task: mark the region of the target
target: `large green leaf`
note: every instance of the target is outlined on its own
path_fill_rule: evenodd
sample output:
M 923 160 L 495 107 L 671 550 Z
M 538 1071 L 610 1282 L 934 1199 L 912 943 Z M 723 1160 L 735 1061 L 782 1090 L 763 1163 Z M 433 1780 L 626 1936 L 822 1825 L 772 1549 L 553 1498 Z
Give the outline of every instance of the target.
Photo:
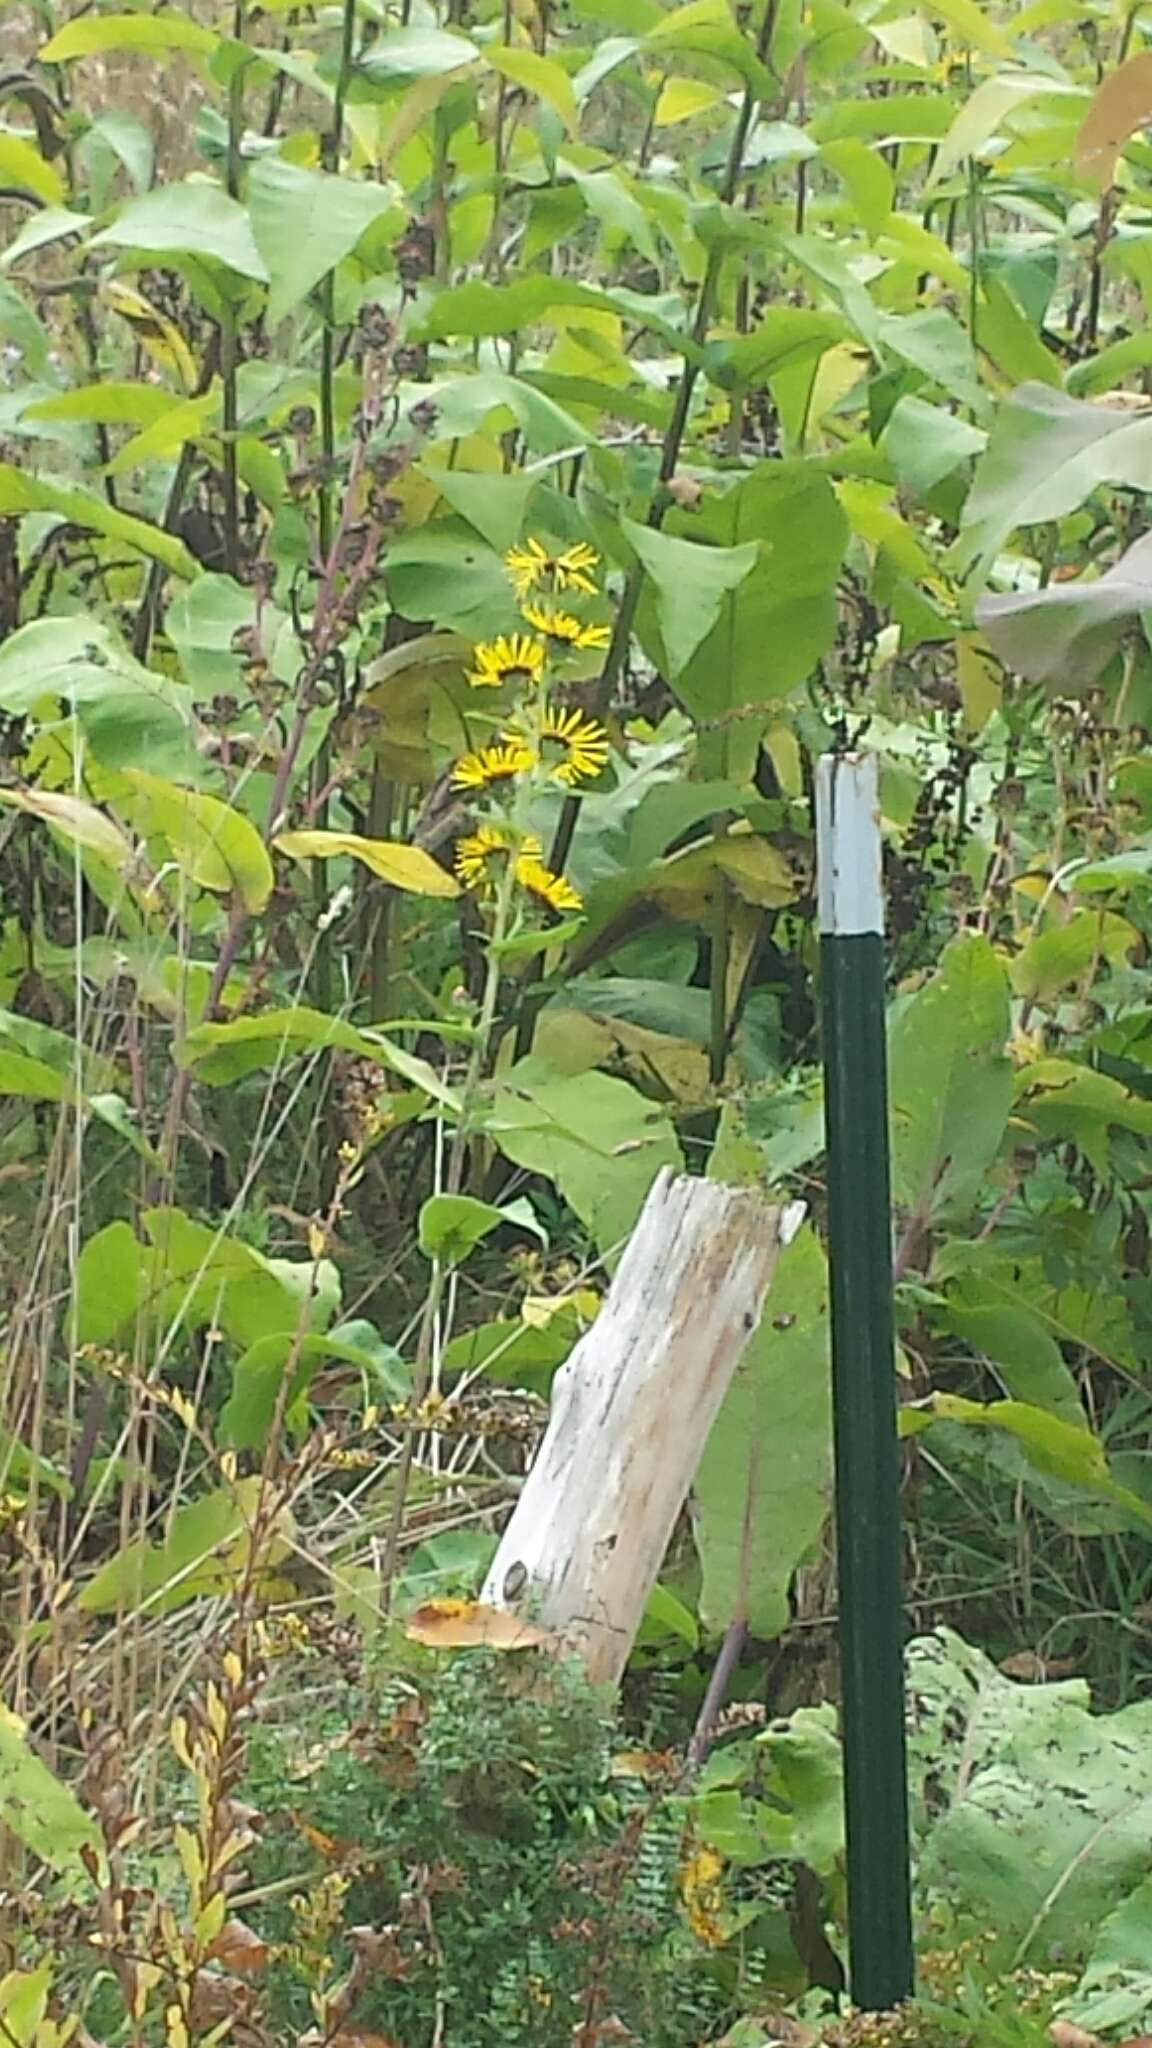
M 161 14 L 129 13 L 81 16 L 66 23 L 38 52 L 41 63 L 60 64 L 80 57 L 128 49 L 144 50 L 151 56 L 178 49 L 209 55 L 219 46 L 219 35 L 172 8 Z
M 1058 519 L 1076 510 L 1101 483 L 1121 484 L 1140 491 L 1152 490 L 1152 415 L 1078 401 L 1043 383 L 1022 384 L 998 409 L 986 453 L 980 462 L 964 508 L 956 555 L 959 565 L 985 573 L 1013 529 Z
M 754 765 L 762 721 L 734 716 L 749 707 L 777 702 L 806 679 L 835 636 L 836 582 L 847 541 L 847 524 L 829 480 L 801 463 L 763 463 L 721 495 L 708 496 L 694 512 L 671 510 L 664 523 L 670 537 L 691 537 L 702 553 L 711 550 L 740 562 L 751 554 L 750 570 L 721 591 L 709 628 L 687 661 L 666 672 L 678 697 L 701 727 L 696 773 L 746 782 Z M 641 604 L 638 630 L 658 662 L 663 660 L 663 620 L 653 606 Z
M 487 1134 L 507 1159 L 552 1181 L 605 1255 L 619 1250 L 635 1222 L 652 1182 L 661 1166 L 681 1167 L 680 1148 L 669 1116 L 624 1081 L 594 1071 L 559 1078 L 541 1061 L 527 1059 L 506 1071 L 483 1123 Z
M 159 187 L 125 204 L 114 222 L 92 237 L 88 247 L 127 248 L 158 255 L 188 255 L 220 263 L 240 276 L 260 282 L 268 282 L 268 271 L 254 239 L 245 209 L 218 186 L 204 179 L 189 179 Z
M 954 939 L 944 951 L 938 971 L 918 992 L 899 1006 L 890 1032 L 890 1054 L 894 1189 L 898 1201 L 923 1220 L 964 1208 L 974 1200 L 1002 1140 L 1012 1101 L 1012 1069 L 1004 1051 L 1009 1033 L 1009 995 L 1004 968 L 988 941 L 974 933 Z
M 248 912 L 259 912 L 265 907 L 274 885 L 274 873 L 269 853 L 254 825 L 232 806 L 214 797 L 180 787 L 145 771 L 134 769 L 126 771 L 140 799 L 132 808 L 136 826 L 144 835 L 159 834 L 167 841 L 177 865 L 199 886 L 218 893 L 235 893 Z
M 449 1109 L 458 1109 L 458 1098 L 427 1061 L 407 1051 L 379 1031 L 360 1031 L 346 1020 L 302 1005 L 216 1023 L 203 1023 L 192 1028 L 183 1039 L 179 1056 L 182 1064 L 195 1067 L 200 1077 L 212 1085 L 226 1085 L 244 1073 L 279 1065 L 291 1056 L 337 1047 L 397 1073 L 403 1079 Z
M 982 596 L 976 607 L 975 619 L 1000 660 L 1030 681 L 1051 685 L 1064 692 L 1093 684 L 1121 646 L 1127 632 L 1152 610 L 1152 537 L 1144 536 L 1127 549 L 1118 561 L 1100 576 L 1049 583 L 1043 588 Z
M 274 325 L 352 250 L 373 223 L 397 204 L 390 186 L 311 171 L 275 155 L 258 161 L 248 177 L 248 204 L 255 244 L 270 279 L 267 320 Z
M 439 77 L 464 68 L 477 60 L 480 54 L 478 46 L 462 35 L 427 27 L 409 27 L 391 31 L 379 37 L 359 59 L 357 69 L 375 84 L 400 87 L 419 79 Z
M 380 1339 L 371 1325 L 359 1321 L 325 1333 L 272 1332 L 249 1346 L 233 1365 L 233 1391 L 219 1414 L 220 1440 L 240 1450 L 263 1450 L 280 1404 L 285 1427 L 301 1431 L 307 1424 L 307 1396 L 318 1366 L 327 1361 L 348 1364 L 361 1374 L 373 1397 L 401 1398 L 410 1391 L 411 1376 L 399 1354 Z M 291 1381 L 284 1390 L 284 1375 L 291 1370 Z
M 6 463 L 0 463 L 0 516 L 20 517 L 30 513 L 49 513 L 123 547 L 156 560 L 175 575 L 189 578 L 197 574 L 197 563 L 181 540 L 144 520 L 110 505 L 105 497 L 70 482 L 45 475 L 37 476 Z
M 13 1836 L 53 1869 L 82 1871 L 81 1850 L 99 1851 L 100 1833 L 94 1820 L 81 1806 L 74 1793 L 43 1762 L 29 1743 L 23 1721 L 0 1701 L 0 1820 Z
M 109 1223 L 84 1244 L 75 1270 L 73 1311 L 78 1342 L 106 1344 L 143 1321 L 162 1333 L 175 1327 L 194 1328 L 212 1321 L 237 1343 L 247 1346 L 270 1334 L 306 1332 L 332 1319 L 334 1271 L 325 1261 L 298 1264 L 267 1259 L 250 1246 L 170 1208 L 145 1211 L 142 1220 L 149 1242 L 143 1244 L 126 1221 Z
M 701 546 L 697 541 L 680 538 L 622 517 L 619 526 L 644 568 L 654 607 L 665 673 L 674 684 L 716 624 L 725 598 L 746 580 L 759 558 L 755 543 Z
M 929 1893 L 947 1897 L 958 1937 L 977 1933 L 989 1967 L 1023 1958 L 1044 1968 L 1055 1955 L 1065 1969 L 1083 1959 L 1108 1911 L 1148 1874 L 1147 1844 L 1152 1823 L 1152 1703 L 1142 1701 L 1113 1714 L 1093 1715 L 1085 1681 L 1019 1684 L 1002 1675 L 984 1654 L 942 1630 L 910 1646 L 908 1676 L 913 1817 L 919 1844 L 919 1880 Z
M 1023 1401 L 1007 1400 L 984 1404 L 951 1393 L 935 1393 L 923 1404 L 901 1410 L 901 1432 L 914 1436 L 937 1420 L 971 1427 L 1001 1430 L 1018 1442 L 1028 1461 L 1043 1475 L 1088 1492 L 1122 1509 L 1140 1523 L 1152 1526 L 1152 1506 L 1113 1476 L 1103 1445 L 1082 1416 L 1079 1422 Z
M 0 709 L 22 718 L 53 706 L 56 699 L 77 716 L 88 744 L 101 762 L 113 768 L 141 760 L 176 767 L 197 759 L 192 741 L 192 700 L 186 687 L 139 664 L 111 629 L 95 618 L 83 614 L 35 620 L 15 631 L 0 647 Z
M 174 1514 L 165 1536 L 153 1544 L 142 1536 L 121 1548 L 80 1588 L 74 1603 L 81 1613 L 94 1615 L 145 1608 L 149 1614 L 168 1612 L 197 1598 L 223 1595 L 241 1585 L 250 1568 L 250 1537 L 264 1492 L 263 1480 L 256 1474 L 182 1505 Z M 265 1561 L 271 1561 L 270 1553 L 284 1554 L 282 1541 L 265 1545 Z
M 758 1330 L 749 1341 L 707 1441 L 693 1487 L 693 1534 L 702 1565 L 701 1618 L 719 1632 L 736 1616 L 744 1617 L 756 1638 L 772 1638 L 788 1621 L 788 1587 L 797 1565 L 815 1541 L 827 1515 L 831 1474 L 831 1412 L 827 1355 L 828 1295 L 826 1262 L 814 1232 L 808 1228 L 780 1255 Z

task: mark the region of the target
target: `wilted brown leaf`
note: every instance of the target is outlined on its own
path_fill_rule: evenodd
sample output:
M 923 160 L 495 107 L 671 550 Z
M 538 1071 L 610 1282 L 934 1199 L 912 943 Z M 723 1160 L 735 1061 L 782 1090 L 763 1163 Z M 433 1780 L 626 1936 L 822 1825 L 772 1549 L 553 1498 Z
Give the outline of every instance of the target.
M 527 1622 L 512 1613 L 477 1602 L 458 1598 L 445 1598 L 425 1603 L 413 1611 L 406 1624 L 406 1634 L 410 1639 L 433 1648 L 484 1647 L 502 1652 L 544 1647 L 558 1648 L 558 1639 L 554 1633 Z
M 1080 1660 L 1076 1658 L 1045 1658 L 1035 1650 L 1025 1649 L 1000 1661 L 998 1668 L 1002 1674 L 1021 1681 L 1035 1683 L 1063 1678 L 1075 1674 Z
M 1075 157 L 1077 171 L 1093 180 L 1105 192 L 1113 185 L 1117 160 L 1127 140 L 1141 127 L 1152 120 L 1152 53 L 1145 52 L 1130 58 L 1102 80 L 1094 96 L 1077 138 Z
M 1070 2021 L 1056 2019 L 1050 2025 L 1048 2031 L 1053 2048 L 1104 2048 L 1097 2035 L 1087 2032 Z
M 229 1918 L 224 1924 L 208 1952 L 209 1959 L 220 1963 L 228 1970 L 238 1975 L 251 1977 L 261 1974 L 267 1965 L 269 1950 L 268 1945 L 239 1918 Z

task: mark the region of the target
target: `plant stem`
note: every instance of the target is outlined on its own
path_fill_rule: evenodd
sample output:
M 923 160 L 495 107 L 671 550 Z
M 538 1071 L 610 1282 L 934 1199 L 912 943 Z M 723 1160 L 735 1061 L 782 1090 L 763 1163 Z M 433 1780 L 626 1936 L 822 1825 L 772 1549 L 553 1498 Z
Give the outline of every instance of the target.
M 498 1003 L 501 972 L 501 947 L 507 932 L 515 883 L 514 863 L 509 858 L 497 892 L 481 1007 L 467 1073 L 461 1090 L 459 1115 L 445 1175 L 444 1192 L 450 1195 L 460 1192 L 467 1155 L 470 1114 L 487 1069 Z M 443 1261 L 435 1259 L 420 1323 L 410 1400 L 410 1417 L 396 1475 L 396 1490 L 380 1568 L 381 1611 L 388 1616 L 405 1510 L 415 1456 L 418 1412 L 427 1394 L 432 1377 L 433 1349 L 447 1275 Z

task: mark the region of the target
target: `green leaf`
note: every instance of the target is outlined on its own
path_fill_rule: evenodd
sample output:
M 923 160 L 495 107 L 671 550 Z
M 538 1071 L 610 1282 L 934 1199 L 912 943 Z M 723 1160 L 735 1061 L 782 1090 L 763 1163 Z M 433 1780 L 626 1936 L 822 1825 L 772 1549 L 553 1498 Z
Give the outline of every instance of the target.
M 51 1772 L 29 1744 L 24 1722 L 0 1701 L 0 1821 L 31 1853 L 55 1870 L 84 1871 L 81 1851 L 85 1849 L 100 1853 L 100 1832 L 94 1820 L 81 1806 L 74 1793 Z
M 788 1590 L 797 1567 L 815 1542 L 827 1517 L 831 1474 L 831 1409 L 827 1362 L 828 1290 L 826 1263 L 815 1233 L 807 1228 L 780 1254 L 758 1330 L 748 1343 L 706 1444 L 693 1488 L 693 1533 L 702 1568 L 701 1617 L 712 1631 L 721 1632 L 734 1617 L 743 1616 L 754 1636 L 770 1640 L 785 1628 L 789 1620 Z
M 870 240 L 875 241 L 886 223 L 893 207 L 895 180 L 891 169 L 883 156 L 858 139 L 846 138 L 825 144 L 820 153 L 823 163 L 843 180 L 853 207 Z
M 890 1031 L 890 1084 L 893 1132 L 893 1183 L 897 1200 L 922 1219 L 964 1209 L 975 1200 L 1003 1137 L 1012 1101 L 1012 1069 L 1005 1053 L 1010 1028 L 1008 986 L 1003 966 L 988 941 L 977 934 L 963 934 L 946 946 L 937 973 L 914 995 L 898 1005 Z
M 505 1071 L 483 1126 L 486 1134 L 504 1155 L 522 1168 L 550 1179 L 605 1255 L 618 1252 L 635 1222 L 652 1182 L 661 1166 L 681 1167 L 680 1150 L 670 1118 L 626 1082 L 595 1071 L 558 1077 L 542 1062 L 528 1059 Z
M 550 107 L 559 117 L 569 135 L 574 135 L 578 127 L 579 113 L 571 78 L 559 63 L 528 48 L 486 45 L 483 51 L 484 61 L 506 78 Z
M 1030 940 L 1012 962 L 1009 971 L 1015 993 L 1033 1003 L 1049 1003 L 1065 989 L 1090 977 L 1098 964 L 1120 962 L 1143 943 L 1134 926 L 1114 912 L 1077 907 L 1063 923 L 1051 925 Z
M 750 384 L 767 382 L 783 368 L 814 361 L 845 338 L 848 331 L 844 322 L 833 313 L 790 306 L 770 306 L 750 334 L 710 343 L 704 353 L 704 367 L 711 380 L 726 389 L 736 389 Z
M 522 1218 L 496 1206 L 469 1196 L 440 1194 L 427 1198 L 420 1209 L 418 1224 L 418 1240 L 424 1256 L 446 1266 L 458 1265 L 478 1243 L 495 1229 L 510 1222 L 522 1222 Z
M 84 56 L 125 49 L 146 50 L 150 55 L 177 49 L 211 55 L 220 45 L 219 35 L 175 10 L 166 10 L 160 14 L 111 14 L 82 16 L 67 23 L 39 49 L 39 61 L 50 64 L 65 63 Z
M 911 1435 L 926 1423 L 938 1420 L 1005 1431 L 1019 1442 L 1028 1459 L 1042 1474 L 1089 1491 L 1125 1509 L 1139 1522 L 1152 1525 L 1152 1507 L 1113 1478 L 1103 1446 L 1083 1419 L 1078 1423 L 1026 1403 L 1012 1400 L 981 1404 L 953 1394 L 935 1393 L 926 1406 L 902 1410 L 902 1428 Z
M 674 1637 L 687 1644 L 692 1651 L 698 1649 L 700 1632 L 695 1618 L 684 1602 L 665 1585 L 657 1583 L 650 1594 L 636 1639 L 636 1646 L 641 1648 Z
M 172 1208 L 144 1211 L 142 1222 L 150 1242 L 142 1244 L 126 1222 L 111 1223 L 84 1244 L 76 1266 L 73 1312 L 77 1342 L 103 1344 L 140 1323 L 161 1332 L 213 1323 L 244 1347 L 271 1333 L 302 1333 L 317 1327 L 333 1313 L 335 1269 L 324 1261 L 291 1262 L 267 1259 L 251 1247 Z
M 1085 688 L 1096 681 L 1120 648 L 1127 632 L 1152 610 L 1152 537 L 1144 535 L 1100 576 L 1049 583 L 1045 588 L 982 596 L 975 609 L 975 620 L 1001 661 L 1031 681 L 1065 690 Z
M 1078 509 L 1096 488 L 1108 482 L 1143 491 L 1152 490 L 1152 416 L 1081 402 L 1040 383 L 1026 383 L 1003 402 L 997 411 L 987 451 L 979 464 L 963 512 L 956 557 L 962 569 L 976 565 L 983 575 L 1014 528 L 1057 520 Z
M 1077 1385 L 1052 1334 L 1035 1312 L 1026 1307 L 981 1302 L 978 1280 L 959 1293 L 950 1289 L 945 1307 L 938 1319 L 946 1329 L 992 1361 L 1012 1400 L 1043 1408 L 1081 1427 L 1085 1418 Z
M 702 778 L 750 780 L 762 726 L 755 718 L 733 716 L 751 706 L 774 704 L 804 682 L 832 641 L 836 631 L 836 583 L 849 533 L 830 480 L 800 463 L 765 462 L 724 493 L 707 497 L 695 512 L 671 511 L 664 522 L 668 535 L 687 535 L 718 550 L 733 549 L 738 560 L 751 549 L 753 566 L 732 590 L 722 591 L 714 623 L 691 660 L 671 679 L 676 695 L 701 727 L 695 773 Z M 663 661 L 661 622 L 642 601 L 637 630 L 656 660 Z
M 218 893 L 235 894 L 250 913 L 262 912 L 274 887 L 274 872 L 268 852 L 256 828 L 230 805 L 217 798 L 189 790 L 139 769 L 125 771 L 140 800 L 133 808 L 138 829 L 145 835 L 157 833 L 167 841 L 177 863 L 199 886 Z
M 225 1594 L 242 1583 L 250 1564 L 250 1534 L 263 1497 L 264 1484 L 258 1474 L 184 1504 L 174 1514 L 165 1537 L 154 1545 L 142 1536 L 122 1547 L 79 1589 L 74 1604 L 80 1613 L 94 1615 L 145 1610 L 151 1615 L 169 1612 L 198 1598 Z
M 360 1031 L 345 1020 L 303 1005 L 217 1023 L 200 1024 L 186 1033 L 179 1050 L 180 1063 L 195 1067 L 201 1078 L 211 1085 L 225 1085 L 244 1073 L 279 1064 L 295 1054 L 338 1047 L 397 1073 L 411 1085 L 451 1110 L 459 1108 L 457 1094 L 444 1084 L 429 1063 L 403 1049 L 377 1031 Z
M 396 204 L 390 186 L 358 181 L 306 169 L 277 156 L 268 156 L 255 163 L 248 178 L 248 206 L 256 248 L 271 280 L 267 314 L 270 325 L 276 325 L 311 289 L 351 252 L 371 225 Z
M 273 1332 L 254 1341 L 233 1364 L 233 1392 L 219 1413 L 220 1440 L 238 1450 L 264 1450 L 279 1408 L 285 1428 L 300 1432 L 307 1427 L 307 1396 L 318 1366 L 327 1361 L 344 1363 L 359 1369 L 372 1393 L 399 1400 L 411 1391 L 411 1375 L 395 1348 L 382 1342 L 371 1324 L 353 1323 L 326 1333 Z M 286 1391 L 282 1383 L 289 1369 L 292 1375 Z
M 644 50 L 662 64 L 675 53 L 718 59 L 738 74 L 757 95 L 771 105 L 779 95 L 771 74 L 756 57 L 751 40 L 743 34 L 725 0 L 687 0 L 687 4 L 672 8 L 644 38 Z
M 90 239 L 89 248 L 125 248 L 156 254 L 189 255 L 219 263 L 243 277 L 267 284 L 268 271 L 256 245 L 245 209 L 216 185 L 204 179 L 188 179 L 158 188 L 124 204 L 115 221 Z
M 753 542 L 731 547 L 705 546 L 661 532 L 621 516 L 620 529 L 636 552 L 650 582 L 669 681 L 675 682 L 717 622 L 725 596 L 741 584 L 758 562 L 758 548 Z
M 148 522 L 111 506 L 105 498 L 78 485 L 44 475 L 36 476 L 5 463 L 0 463 L 0 516 L 23 516 L 29 513 L 54 513 L 61 519 L 88 530 L 113 543 L 156 560 L 175 575 L 189 578 L 197 573 L 198 564 L 180 540 Z
M 96 422 L 144 427 L 161 418 L 172 408 L 172 394 L 155 386 L 136 382 L 109 380 L 105 382 L 79 385 L 48 398 L 38 400 L 27 407 L 24 417 L 31 420 Z
M 78 718 L 86 741 L 101 762 L 112 767 L 129 764 L 143 752 L 150 760 L 182 765 L 193 758 L 191 699 L 186 687 L 137 663 L 110 627 L 81 612 L 74 616 L 35 620 L 13 633 L 0 647 L 0 708 L 18 717 L 41 713 L 56 700 Z
M 879 444 L 899 485 L 923 496 L 973 456 L 980 454 L 987 444 L 988 434 L 958 416 L 910 394 L 897 400 Z
M 419 79 L 439 77 L 464 68 L 477 60 L 481 54 L 478 45 L 461 35 L 432 28 L 410 27 L 391 31 L 379 37 L 357 61 L 357 71 L 378 85 L 401 86 Z
M 518 425 L 529 448 L 541 454 L 558 453 L 587 446 L 593 438 L 588 429 L 547 396 L 520 378 L 495 371 L 483 371 L 436 386 L 436 421 L 430 437 L 434 442 L 459 438 L 485 427 L 496 434 Z M 414 401 L 425 395 L 422 389 L 412 392 Z

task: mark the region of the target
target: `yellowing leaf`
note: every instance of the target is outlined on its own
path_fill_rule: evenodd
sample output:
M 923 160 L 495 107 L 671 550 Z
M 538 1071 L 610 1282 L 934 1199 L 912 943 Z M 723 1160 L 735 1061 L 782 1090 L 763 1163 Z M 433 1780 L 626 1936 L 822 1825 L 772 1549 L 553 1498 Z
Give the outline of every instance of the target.
M 107 279 L 99 288 L 98 297 L 107 309 L 117 314 L 128 323 L 137 342 L 158 365 L 174 372 L 185 391 L 191 393 L 197 384 L 197 368 L 195 359 L 179 328 L 166 316 L 156 311 L 142 293 L 119 279 Z
M 68 23 L 39 50 L 40 61 L 53 64 L 66 62 L 81 56 L 128 48 L 144 49 L 154 54 L 162 50 L 181 49 L 210 54 L 219 45 L 220 37 L 212 31 L 174 10 L 161 14 L 115 14 L 82 16 Z
M 721 102 L 723 95 L 715 86 L 694 78 L 685 77 L 666 80 L 661 89 L 653 117 L 655 126 L 672 125 L 714 107 Z
M 572 81 L 560 64 L 529 49 L 499 46 L 486 49 L 483 53 L 486 61 L 504 77 L 553 108 L 570 135 L 575 135 L 578 123 L 578 111 Z
M 412 893 L 448 898 L 457 896 L 461 890 L 455 878 L 422 849 L 408 844 L 330 831 L 313 830 L 284 833 L 275 840 L 276 849 L 296 859 L 323 859 L 346 856 L 357 859 L 391 886 Z
M 516 1614 L 463 1598 L 446 1598 L 423 1603 L 408 1616 L 405 1633 L 411 1639 L 434 1649 L 482 1647 L 500 1651 L 511 1651 L 545 1647 L 558 1648 L 558 1639 L 555 1634 L 524 1620 Z
M 720 1921 L 722 1902 L 720 1880 L 724 1867 L 724 1857 L 709 1845 L 697 1842 L 692 1847 L 681 1867 L 679 1881 L 681 1897 L 692 1933 L 707 1947 L 722 1946 L 726 1937 Z
M 979 733 L 1001 704 L 1002 692 L 999 668 L 979 634 L 959 633 L 956 641 L 957 673 L 965 724 L 970 733 Z
M 68 793 L 28 789 L 0 790 L 0 804 L 23 811 L 49 825 L 75 843 L 96 853 L 102 859 L 119 868 L 133 856 L 132 844 L 120 827 L 95 806 Z
M 273 888 L 274 874 L 270 857 L 256 828 L 233 807 L 212 796 L 191 791 L 141 770 L 126 770 L 127 778 L 141 796 L 139 824 L 143 832 L 156 832 L 168 841 L 177 864 L 200 886 L 216 893 L 236 893 L 247 910 L 255 914 L 264 909 Z
M 1137 130 L 1152 121 L 1152 52 L 1143 52 L 1130 58 L 1100 82 L 1076 139 L 1076 169 L 1105 191 L 1114 183 L 1117 161 L 1125 144 Z
M 66 197 L 65 186 L 57 170 L 47 162 L 31 142 L 24 137 L 8 132 L 0 132 L 0 181 L 7 185 L 24 187 L 48 206 L 63 204 Z

